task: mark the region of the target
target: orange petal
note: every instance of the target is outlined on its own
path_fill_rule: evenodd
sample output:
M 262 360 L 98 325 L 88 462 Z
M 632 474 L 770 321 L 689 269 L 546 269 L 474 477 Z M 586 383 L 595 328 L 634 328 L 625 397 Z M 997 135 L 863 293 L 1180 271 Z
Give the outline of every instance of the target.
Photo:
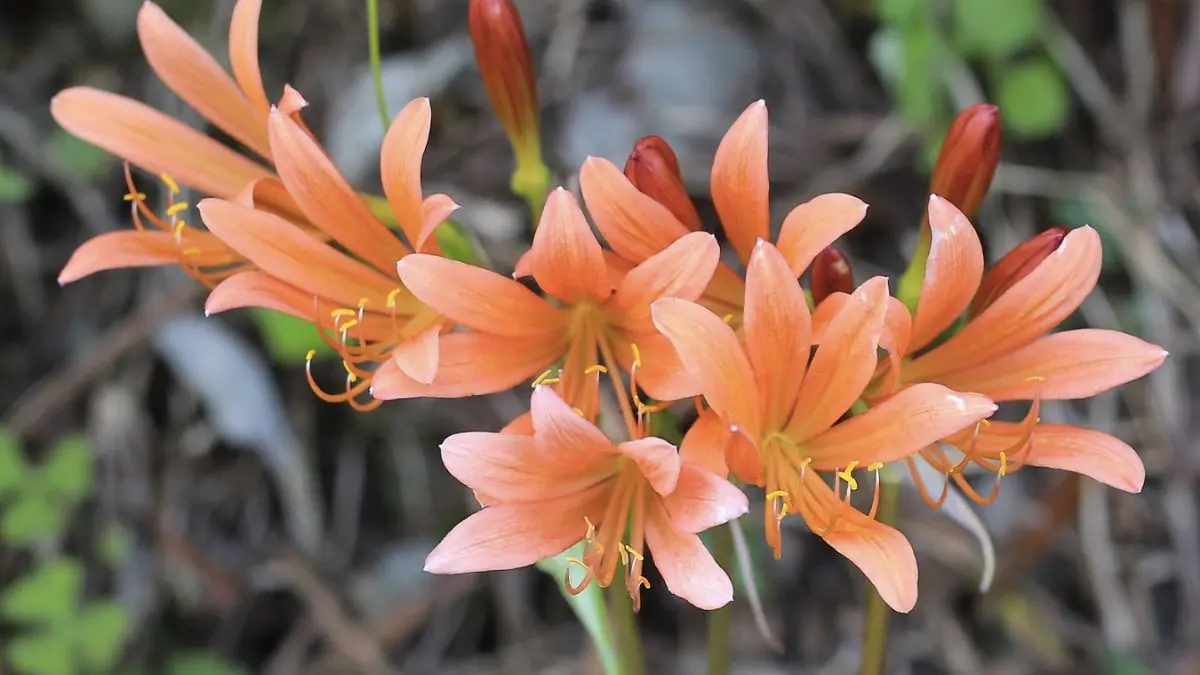
M 1099 276 L 1102 259 L 1099 235 L 1090 227 L 1084 226 L 1071 231 L 1056 250 L 1025 278 L 1018 282 L 946 342 L 908 364 L 905 369 L 905 379 L 909 381 L 936 380 L 955 371 L 984 364 L 1002 355 L 1024 347 L 1056 326 L 1076 310 L 1094 287 Z
M 762 428 L 761 409 L 751 366 L 733 330 L 712 313 L 697 304 L 685 300 L 668 298 L 655 302 L 652 309 L 654 325 L 672 343 L 685 367 L 696 380 L 711 407 L 719 413 L 726 422 L 738 426 L 753 439 L 757 439 Z
M 628 330 L 641 331 L 651 330 L 650 305 L 659 298 L 674 297 L 693 301 L 701 295 L 712 276 L 720 255 L 719 246 L 713 234 L 694 232 L 685 235 L 632 269 L 624 278 L 606 308 L 606 314 L 611 322 Z
M 338 171 L 321 147 L 290 118 L 275 109 L 270 115 L 269 127 L 271 150 L 281 179 L 308 219 L 353 253 L 385 274 L 391 274 L 396 262 L 410 252 L 387 227 L 378 221 Z
M 419 331 L 409 338 L 400 342 L 393 350 L 392 356 L 398 367 L 408 376 L 421 384 L 431 384 L 436 375 L 439 358 L 439 340 L 443 325 L 440 321 Z
M 977 233 L 968 219 L 950 202 L 935 195 L 929 199 L 928 214 L 932 237 L 923 283 L 913 323 L 910 345 L 913 352 L 929 344 L 958 319 L 971 303 L 983 274 L 983 253 Z
M 405 285 L 420 300 L 455 322 L 474 329 L 503 336 L 549 336 L 566 330 L 566 314 L 516 281 L 483 268 L 428 254 L 414 254 L 401 259 L 397 266 L 398 272 Z
M 134 230 L 119 230 L 98 235 L 85 242 L 76 249 L 58 276 L 58 284 L 64 285 L 100 271 L 134 267 L 147 267 L 176 264 L 180 261 L 179 245 L 171 233 Z
M 490 502 L 529 502 L 560 498 L 588 489 L 604 478 L 604 473 L 596 474 L 597 463 L 582 465 L 574 472 L 564 471 L 562 467 L 547 465 L 545 452 L 532 437 L 509 433 L 468 432 L 452 435 L 441 444 L 441 456 L 447 471 L 465 485 L 488 496 Z
M 865 216 L 868 207 L 866 203 L 848 194 L 829 193 L 817 196 L 805 203 L 796 206 L 786 217 L 781 226 L 777 247 L 788 261 L 794 276 L 800 277 L 818 254 L 860 223 Z
M 859 399 L 875 371 L 877 362 L 876 352 L 883 329 L 888 296 L 887 278 L 875 277 L 863 284 L 849 298 L 825 330 L 799 393 L 786 429 L 787 434 L 797 441 L 803 441 L 828 429 Z
M 740 314 L 743 306 L 745 295 L 745 283 L 741 276 L 724 262 L 719 262 L 709 283 L 701 297 L 701 303 L 720 316 L 730 313 Z
M 905 355 L 911 329 L 911 316 L 904 304 L 894 297 L 889 297 L 884 320 L 884 329 L 880 338 L 880 348 L 898 357 Z M 833 318 L 839 313 L 851 296 L 836 291 L 818 305 L 812 316 L 812 342 L 818 345 L 824 338 L 825 332 Z
M 233 137 L 265 158 L 272 157 L 267 141 L 265 107 L 257 109 L 211 55 L 154 3 L 144 2 L 137 17 L 137 31 L 146 58 L 158 76 L 169 88 L 202 116 Z
M 729 473 L 726 461 L 726 450 L 733 439 L 727 425 L 714 410 L 708 409 L 701 413 L 685 434 L 679 449 L 681 460 L 685 465 L 693 465 L 723 478 Z
M 386 400 L 423 397 L 458 398 L 504 391 L 532 378 L 562 356 L 566 349 L 565 343 L 524 341 L 505 336 L 498 336 L 479 333 L 453 333 L 440 337 L 438 370 L 433 382 L 426 384 L 418 382 L 403 372 L 393 359 L 388 359 L 375 371 L 371 392 L 375 398 Z
M 424 570 L 436 574 L 451 574 L 520 568 L 560 553 L 584 537 L 587 527 L 585 520 L 598 490 L 592 490 L 550 501 L 524 504 L 501 504 L 485 507 L 456 526 L 426 558 Z
M 238 0 L 232 14 L 229 38 L 229 53 L 233 74 L 241 90 L 252 105 L 264 115 L 263 121 L 265 124 L 265 114 L 269 110 L 270 104 L 263 85 L 258 56 L 258 33 L 261 8 L 261 0 Z
M 267 169 L 173 118 L 134 100 L 88 87 L 74 87 L 58 93 L 51 101 L 51 113 L 55 120 L 70 133 L 111 153 L 151 173 L 166 173 L 181 184 L 192 187 L 203 193 L 224 198 L 232 197 L 247 183 L 272 176 Z
M 732 125 L 722 140 L 714 156 L 710 186 L 712 199 L 721 221 L 725 234 L 743 262 L 747 261 L 757 240 L 770 237 L 768 154 L 768 114 L 765 102 L 760 100 L 751 104 Z
M 720 608 L 732 601 L 733 589 L 728 577 L 696 534 L 683 533 L 675 529 L 664 508 L 654 504 L 649 510 L 645 535 L 646 543 L 652 554 L 655 566 L 670 592 L 699 608 L 708 610 Z
M 661 495 L 671 494 L 675 489 L 680 476 L 681 464 L 680 456 L 675 446 L 660 438 L 648 437 L 621 443 L 617 448 L 636 463 L 653 490 Z
M 422 225 L 416 239 L 416 251 L 430 253 L 437 249 L 436 241 L 427 245 L 426 243 L 438 227 L 461 207 L 447 195 L 438 193 L 431 195 L 425 199 L 422 205 Z
M 674 491 L 662 499 L 675 530 L 686 533 L 698 533 L 742 516 L 748 511 L 748 502 L 745 494 L 724 478 L 698 467 L 684 464 Z
M 636 374 L 637 385 L 653 399 L 660 401 L 674 401 L 701 395 L 699 382 L 685 369 L 673 344 L 663 334 L 653 331 L 640 332 L 613 332 L 612 337 L 615 354 L 621 367 L 628 372 L 633 365 L 633 345 L 636 345 L 641 356 L 641 361 Z
M 783 424 L 794 406 L 801 387 L 810 353 L 811 319 L 806 300 L 786 261 L 776 248 L 764 240 L 760 240 L 750 258 L 747 274 L 745 310 L 743 327 L 747 354 L 753 368 L 765 414 L 764 422 L 768 428 L 777 428 Z
M 406 105 L 394 118 L 384 139 L 381 151 L 381 179 L 385 193 L 401 229 L 415 250 L 421 250 L 424 215 L 422 203 L 421 166 L 430 131 L 431 115 L 429 98 L 417 98 Z
M 534 435 L 546 458 L 557 458 L 557 462 L 567 466 L 576 466 L 580 461 L 589 462 L 613 458 L 618 450 L 599 429 L 567 404 L 558 393 L 548 386 L 540 385 L 535 387 L 531 400 L 531 407 Z
M 1091 429 L 1068 425 L 1039 423 L 1035 426 L 1031 446 L 1021 462 L 1030 465 L 1075 472 L 1092 478 L 1107 485 L 1127 492 L 1136 493 L 1141 492 L 1145 478 L 1145 467 L 1136 452 L 1129 446 L 1113 436 Z M 979 435 L 977 450 L 992 455 L 1011 447 L 1024 433 L 1019 423 L 993 422 L 983 427 Z
M 580 185 L 588 211 L 594 223 L 610 247 L 622 257 L 636 264 L 656 254 L 690 231 L 664 206 L 637 190 L 617 167 L 604 158 L 590 157 L 584 162 L 580 172 Z
M 611 292 L 602 249 L 571 193 L 559 187 L 548 196 L 540 222 L 535 232 L 527 263 L 533 276 L 543 291 L 566 303 L 575 303 L 583 300 L 604 301 Z
M 395 282 L 303 232 L 289 222 L 275 215 L 216 199 L 204 199 L 197 206 L 206 226 L 223 241 L 267 272 L 288 283 L 315 295 L 330 299 L 347 307 L 356 307 L 364 298 L 370 307 L 383 309 L 386 305 L 389 292 L 396 287 Z
M 902 459 L 939 440 L 971 426 L 994 413 L 997 407 L 989 398 L 975 394 L 959 393 L 939 385 L 925 383 L 908 387 L 861 414 L 840 423 L 804 443 L 805 450 L 812 458 L 812 468 L 824 471 L 839 470 L 857 461 L 862 469 L 877 462 L 888 463 Z

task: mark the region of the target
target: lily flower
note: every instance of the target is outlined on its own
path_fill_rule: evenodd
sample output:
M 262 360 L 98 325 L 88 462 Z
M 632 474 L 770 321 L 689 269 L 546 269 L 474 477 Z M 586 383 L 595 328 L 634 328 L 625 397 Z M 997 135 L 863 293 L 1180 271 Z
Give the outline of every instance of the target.
M 999 261 L 985 279 L 982 248 L 974 227 L 953 204 L 934 195 L 927 208 L 932 240 L 916 313 L 910 320 L 900 303 L 892 303 L 891 339 L 900 358 L 884 362 L 869 398 L 883 398 L 916 383 L 938 383 L 955 390 L 976 392 L 997 401 L 1030 401 L 1032 406 L 1020 423 L 993 421 L 944 440 L 961 451 L 964 459 L 952 462 L 938 445 L 930 445 L 920 455 L 956 482 L 973 500 L 985 504 L 995 500 L 999 490 L 984 498 L 960 474 L 970 462 L 996 472 L 996 489 L 1002 476 L 1028 465 L 1070 470 L 1128 492 L 1140 492 L 1146 472 L 1135 451 L 1119 439 L 1097 431 L 1070 425 L 1042 423 L 1038 416 L 1041 401 L 1087 398 L 1139 378 L 1157 368 L 1167 356 L 1165 349 L 1116 330 L 1080 329 L 1049 333 L 1076 310 L 1097 284 L 1101 268 L 1101 241 L 1095 230 L 1087 226 L 1040 235 Z M 824 323 L 850 296 L 835 294 L 818 308 L 818 323 Z M 967 320 L 949 338 L 937 342 L 965 313 Z
M 652 308 L 654 323 L 675 347 L 684 366 L 696 379 L 714 415 L 703 416 L 684 440 L 683 456 L 711 468 L 726 464 L 739 479 L 764 487 L 768 506 L 765 510 L 767 540 L 778 558 L 781 553 L 780 520 L 798 512 L 812 530 L 861 569 L 893 610 L 908 611 L 914 606 L 917 592 L 917 568 L 911 546 L 901 533 L 873 519 L 878 502 L 878 472 L 885 464 L 900 461 L 939 439 L 973 425 L 992 414 L 996 406 L 984 396 L 958 393 L 938 384 L 914 385 L 861 413 L 839 422 L 862 396 L 876 369 L 876 350 L 884 331 L 888 294 L 886 278 L 874 277 L 856 290 L 825 329 L 823 339 L 811 357 L 811 316 L 788 259 L 770 243 L 760 239 L 749 259 L 742 344 L 731 327 L 702 306 L 680 299 L 659 300 Z M 852 474 L 864 469 L 875 474 L 876 490 L 871 510 L 864 514 L 850 504 L 860 480 Z M 822 472 L 834 474 L 832 489 L 821 476 Z
M 428 556 L 424 570 L 440 575 L 519 568 L 560 553 L 582 539 L 586 541 L 583 558 L 571 562 L 584 570 L 584 578 L 577 585 L 566 579 L 567 589 L 577 593 L 593 582 L 606 588 L 616 578 L 618 565 L 624 565 L 623 581 L 638 608 L 641 588 L 650 586 L 642 572 L 647 548 L 669 591 L 701 609 L 716 609 L 732 601 L 733 585 L 696 534 L 746 513 L 747 497 L 729 482 L 705 470 L 683 463 L 675 447 L 660 438 L 639 436 L 616 444 L 545 384 L 536 385 L 531 402 L 531 433 L 462 433 L 449 437 L 441 446 L 443 461 L 450 473 L 481 496 L 486 506 L 456 526 Z
M 603 250 L 571 193 L 559 187 L 550 194 L 529 253 L 520 263 L 550 298 L 543 298 L 512 278 L 481 268 L 437 256 L 414 254 L 398 262 L 400 278 L 418 299 L 469 331 L 441 336 L 439 368 L 433 382 L 420 383 L 395 365 L 385 364 L 376 375 L 373 395 L 385 399 L 425 396 L 457 397 L 502 391 L 530 379 L 562 359 L 565 399 L 577 407 L 589 395 L 580 374 L 597 362 L 605 366 L 618 391 L 624 391 L 618 370 L 629 371 L 639 349 L 646 358 L 640 375 L 646 392 L 658 400 L 675 400 L 696 394 L 695 386 L 680 367 L 673 347 L 655 331 L 650 319 L 650 303 L 664 297 L 698 298 L 708 282 L 719 259 L 718 245 L 712 235 L 701 232 L 688 233 L 623 274 L 610 275 Z M 595 196 L 587 204 L 592 211 L 614 209 Z M 627 405 L 622 411 L 629 423 L 633 412 Z
M 314 236 L 280 216 L 254 208 L 242 198 L 229 201 L 212 198 L 199 202 L 201 218 L 214 235 L 258 268 L 231 276 L 214 288 L 205 305 L 209 314 L 242 307 L 266 307 L 312 321 L 343 360 L 348 375 L 344 392 L 325 393 L 308 374 L 311 385 L 320 398 L 332 402 L 348 402 L 357 407 L 374 407 L 378 403 L 358 404 L 358 397 L 369 388 L 373 378 L 370 368 L 382 361 L 401 363 L 417 381 L 430 382 L 437 367 L 437 336 L 445 323 L 438 314 L 415 299 L 401 284 L 394 265 L 412 251 L 387 226 L 375 218 L 314 139 L 286 112 L 274 108 L 269 115 L 269 143 L 282 181 L 305 217 L 319 229 L 323 237 Z M 438 194 L 422 199 L 420 168 L 430 129 L 430 102 L 423 98 L 414 100 L 398 113 L 387 133 L 381 155 L 381 175 L 388 200 L 407 239 L 419 250 L 436 250 L 430 233 L 458 207 L 447 195 Z M 326 237 L 348 253 L 326 242 Z

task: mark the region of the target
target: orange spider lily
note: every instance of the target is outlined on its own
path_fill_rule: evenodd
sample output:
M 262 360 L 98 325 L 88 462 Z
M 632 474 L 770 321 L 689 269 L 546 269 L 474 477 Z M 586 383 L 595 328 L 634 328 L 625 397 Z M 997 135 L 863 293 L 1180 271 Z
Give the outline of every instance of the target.
M 441 359 L 436 378 L 428 384 L 418 382 L 394 365 L 385 364 L 376 375 L 373 395 L 386 399 L 422 396 L 453 397 L 496 392 L 512 387 L 562 360 L 565 397 L 573 406 L 583 407 L 588 394 L 579 375 L 599 360 L 618 385 L 618 368 L 630 369 L 638 350 L 647 357 L 641 375 L 646 392 L 659 400 L 674 400 L 695 395 L 695 386 L 682 370 L 670 344 L 652 328 L 649 304 L 662 297 L 698 298 L 709 280 L 720 254 L 714 236 L 700 232 L 687 234 L 622 275 L 610 274 L 602 249 L 572 194 L 560 187 L 551 193 L 529 252 L 521 263 L 551 299 L 541 298 L 517 281 L 494 272 L 441 257 L 417 254 L 402 259 L 398 266 L 401 279 L 417 298 L 470 331 L 441 337 Z M 587 203 L 592 210 L 613 208 L 594 198 Z M 627 422 L 631 421 L 632 409 L 622 409 Z
M 732 601 L 733 585 L 696 534 L 742 515 L 749 509 L 745 495 L 727 481 L 703 469 L 683 463 L 675 447 L 660 438 L 635 436 L 632 440 L 616 444 L 545 384 L 536 386 L 531 401 L 531 429 L 497 433 L 461 433 L 447 439 L 441 447 L 443 461 L 449 472 L 479 495 L 485 507 L 456 526 L 427 557 L 425 571 L 448 574 L 519 568 L 558 554 L 584 538 L 584 557 L 570 561 L 586 574 L 578 585 L 566 580 L 568 590 L 579 593 L 592 581 L 606 587 L 615 579 L 619 562 L 625 566 L 624 583 L 638 608 L 641 588 L 650 586 L 643 574 L 643 546 L 649 549 L 669 591 L 702 609 L 716 609 Z
M 768 119 L 766 103 L 760 100 L 750 105 L 730 127 L 715 153 L 711 175 L 711 195 L 724 232 L 744 265 L 758 239 L 770 239 L 768 152 Z M 636 264 L 692 230 L 671 213 L 680 207 L 673 204 L 666 206 L 641 193 L 613 166 L 604 159 L 593 158 L 584 163 L 579 180 L 595 224 L 622 260 Z M 805 271 L 816 255 L 863 220 L 868 205 L 851 195 L 833 193 L 820 195 L 794 208 L 782 222 L 777 244 L 797 278 Z M 739 325 L 745 284 L 736 271 L 721 262 L 701 302 L 721 316 L 728 314 L 733 325 Z M 593 199 L 601 200 L 602 208 L 591 208 Z
M 308 374 L 314 390 L 324 400 L 374 408 L 377 403 L 359 404 L 356 399 L 372 384 L 371 364 L 394 360 L 418 381 L 430 382 L 438 366 L 437 335 L 444 323 L 436 313 L 416 300 L 399 282 L 394 265 L 411 250 L 369 211 L 313 138 L 288 115 L 273 109 L 269 121 L 269 143 L 282 181 L 305 216 L 327 237 L 349 252 L 350 256 L 277 215 L 252 208 L 241 200 L 204 199 L 198 206 L 204 222 L 215 235 L 258 268 L 233 275 L 212 290 L 205 306 L 208 314 L 249 306 L 266 307 L 312 321 L 342 358 L 348 374 L 344 392 L 333 394 L 322 391 Z M 386 194 L 406 237 L 419 250 L 437 250 L 429 234 L 457 207 L 447 195 L 437 194 L 422 200 L 420 169 L 430 127 L 430 102 L 422 98 L 409 103 L 394 119 L 385 138 L 381 156 L 381 173 Z
M 898 302 L 891 304 L 890 336 L 893 358 L 882 364 L 871 397 L 879 399 L 913 383 L 938 383 L 956 390 L 976 392 L 998 401 L 1033 401 L 1023 422 L 990 422 L 944 440 L 963 452 L 963 460 L 953 463 L 937 444 L 920 453 L 931 464 L 955 480 L 968 496 L 985 505 L 995 499 L 998 490 L 983 498 L 960 473 L 971 462 L 996 472 L 997 480 L 1026 464 L 1075 471 L 1125 491 L 1140 492 L 1146 474 L 1140 458 L 1128 445 L 1106 434 L 1076 426 L 1040 423 L 1038 416 L 1041 401 L 1086 398 L 1136 379 L 1157 368 L 1167 356 L 1166 350 L 1119 331 L 1084 329 L 1047 334 L 1074 312 L 1096 285 L 1101 269 L 1101 241 L 1096 231 L 1085 225 L 1064 235 L 1053 230 L 1026 243 L 996 265 L 985 280 L 982 247 L 973 225 L 950 202 L 935 196 L 930 199 L 928 212 L 932 241 L 916 314 L 912 319 Z M 833 295 L 817 310 L 817 323 L 824 323 L 849 296 Z M 936 342 L 966 311 L 967 321 L 943 343 Z M 945 498 L 945 489 L 939 499 L 925 498 L 937 505 Z
M 878 472 L 885 464 L 902 460 L 940 438 L 974 425 L 994 412 L 996 406 L 984 396 L 957 393 L 937 384 L 914 385 L 857 416 L 838 422 L 859 400 L 873 375 L 888 303 L 887 279 L 872 278 L 853 293 L 824 331 L 823 340 L 810 359 L 812 318 L 788 260 L 771 244 L 760 239 L 749 260 L 742 345 L 733 329 L 700 305 L 677 299 L 660 300 L 652 307 L 654 323 L 675 346 L 684 365 L 698 381 L 713 414 L 703 415 L 684 441 L 683 456 L 721 472 L 725 464 L 741 479 L 766 489 L 766 538 L 778 558 L 781 552 L 779 523 L 786 515 L 798 512 L 811 529 L 862 570 L 892 608 L 908 612 L 916 602 L 917 567 L 911 547 L 901 533 L 873 519 L 878 502 Z M 876 491 L 871 510 L 865 514 L 850 506 L 851 496 L 860 484 L 852 472 L 864 469 L 875 473 Z M 819 472 L 834 472 L 832 489 Z
M 682 181 L 682 175 L 677 156 L 667 142 L 659 136 L 647 136 L 638 141 L 627 159 L 624 169 L 625 176 L 638 190 L 663 205 L 683 224 L 692 231 L 703 230 L 700 217 Z

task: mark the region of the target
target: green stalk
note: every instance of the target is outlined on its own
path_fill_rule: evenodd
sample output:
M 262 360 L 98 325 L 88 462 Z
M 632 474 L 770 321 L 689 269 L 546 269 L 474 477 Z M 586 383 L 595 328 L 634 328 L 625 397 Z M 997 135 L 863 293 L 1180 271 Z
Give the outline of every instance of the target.
M 883 675 L 887 648 L 888 627 L 890 616 L 890 610 L 873 585 L 868 584 L 868 596 L 864 623 L 863 658 L 859 675 Z M 890 526 L 894 524 L 897 515 L 899 486 L 897 482 L 886 480 L 881 476 L 879 508 L 875 518 L 878 522 Z
M 733 607 L 731 603 L 723 607 L 708 613 L 707 654 L 707 675 L 727 675 L 731 665 L 730 647 L 733 613 Z M 734 564 L 734 548 L 732 524 L 726 524 L 712 530 L 714 556 L 718 565 L 729 574 Z
M 378 0 L 366 0 L 370 61 L 377 103 L 385 133 L 390 125 L 391 118 L 388 111 L 382 80 L 381 67 L 378 8 Z
M 621 675 L 645 675 L 645 668 L 639 633 L 631 599 L 624 584 L 619 580 L 608 587 L 609 603 L 609 615 L 616 641 Z

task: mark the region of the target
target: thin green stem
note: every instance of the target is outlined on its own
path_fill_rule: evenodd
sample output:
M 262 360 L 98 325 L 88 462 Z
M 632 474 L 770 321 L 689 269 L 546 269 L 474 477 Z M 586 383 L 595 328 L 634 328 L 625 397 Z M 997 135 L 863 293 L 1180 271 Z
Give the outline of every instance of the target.
M 378 0 L 366 0 L 370 61 L 377 102 L 381 119 L 385 132 L 389 128 L 391 119 L 388 110 L 383 86 L 381 70 L 380 43 L 378 11 Z
M 733 614 L 732 603 L 708 613 L 707 658 L 707 675 L 727 675 L 731 665 L 730 645 Z M 712 530 L 714 554 L 715 559 L 719 566 L 729 574 L 734 564 L 734 548 L 732 524 L 726 524 Z
M 621 675 L 646 675 L 639 633 L 631 599 L 625 585 L 618 580 L 608 587 L 609 605 L 609 617 L 616 640 Z
M 859 675 L 881 675 L 884 671 L 886 657 L 888 628 L 890 617 L 890 609 L 873 586 L 869 585 L 866 612 L 864 623 L 863 658 Z M 894 524 L 898 508 L 898 483 L 881 478 L 879 507 L 876 516 L 878 522 L 888 525 Z

